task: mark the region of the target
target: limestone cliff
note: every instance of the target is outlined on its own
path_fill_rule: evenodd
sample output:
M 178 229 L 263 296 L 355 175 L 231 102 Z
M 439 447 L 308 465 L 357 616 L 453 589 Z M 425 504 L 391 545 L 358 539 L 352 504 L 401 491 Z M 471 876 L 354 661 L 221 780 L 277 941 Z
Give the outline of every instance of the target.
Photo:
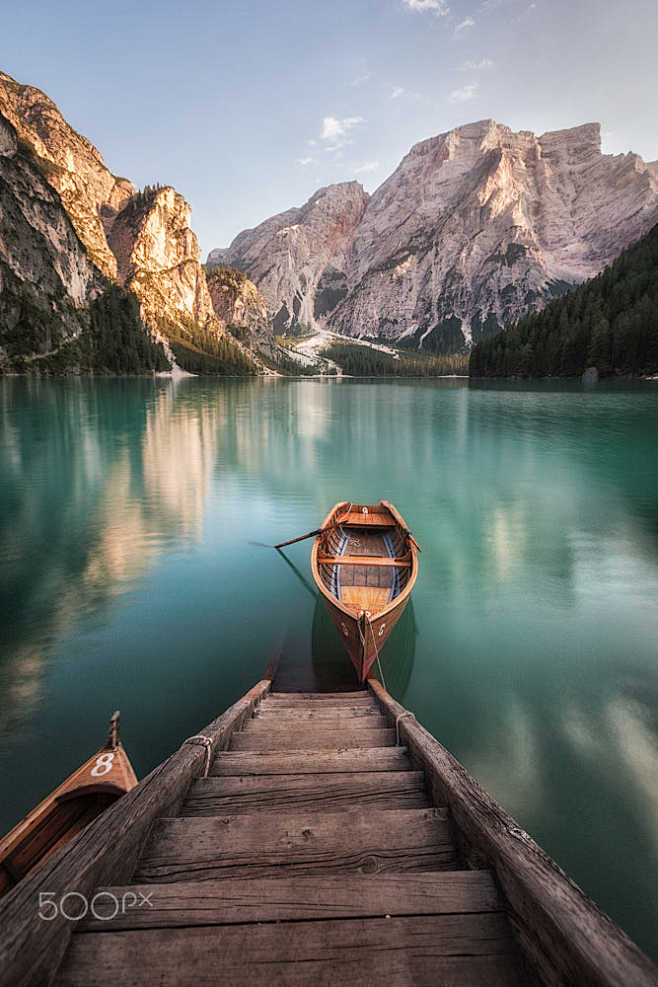
M 220 266 L 206 269 L 206 274 L 209 291 L 215 313 L 223 327 L 242 328 L 257 336 L 269 335 L 267 308 L 262 295 L 244 273 L 233 268 Z
M 185 199 L 171 187 L 149 189 L 135 195 L 115 218 L 108 240 L 117 264 L 117 275 L 121 282 L 138 296 L 145 321 L 166 334 L 186 335 L 192 324 L 209 335 L 220 335 L 223 329 L 214 313 L 204 271 L 200 263 L 200 251 L 196 237 L 190 227 L 191 211 Z
M 16 129 L 20 141 L 32 149 L 48 182 L 56 189 L 76 231 L 94 264 L 108 277 L 116 276 L 116 261 L 108 245 L 106 236 L 117 214 L 136 191 L 127 179 L 117 177 L 108 170 L 98 150 L 67 123 L 54 103 L 39 89 L 19 83 L 0 71 L 0 110 Z
M 150 339 L 141 320 L 136 301 L 107 280 L 100 270 L 92 263 L 55 189 L 44 179 L 38 159 L 27 145 L 21 145 L 12 124 L 0 114 L 0 370 L 19 370 L 39 372 L 141 372 L 165 367 L 164 354 Z
M 129 181 L 111 174 L 98 150 L 67 123 L 53 102 L 38 89 L 20 84 L 4 73 L 0 73 L 0 110 L 17 132 L 17 146 L 23 158 L 29 159 L 40 189 L 49 185 L 75 232 L 76 247 L 70 253 L 66 244 L 61 244 L 60 265 L 76 268 L 79 256 L 85 255 L 83 266 L 92 272 L 88 279 L 107 288 L 106 279 L 117 282 L 139 301 L 139 311 L 134 318 L 145 321 L 149 347 L 153 337 L 173 346 L 177 359 L 194 363 L 194 370 L 214 372 L 244 372 L 252 369 L 244 353 L 223 337 L 222 325 L 215 316 L 200 258 L 198 243 L 190 227 L 190 207 L 173 188 L 157 186 L 138 193 Z M 22 268 L 24 257 L 16 248 L 11 252 L 14 268 Z M 74 297 L 75 305 L 90 302 L 90 297 Z M 8 225 L 8 237 L 17 237 L 17 230 Z M 136 321 L 126 309 L 127 324 Z M 25 354 L 31 344 L 25 335 Z M 114 301 L 124 296 L 114 291 Z
M 271 218 L 254 229 L 241 232 L 226 250 L 213 250 L 208 257 L 207 267 L 227 263 L 245 272 L 258 288 L 272 317 L 275 329 L 280 331 L 298 325 L 313 327 L 345 294 L 345 271 L 355 232 L 364 214 L 368 197 L 359 182 L 348 182 L 320 189 L 301 207 L 292 209 Z
M 57 194 L 45 180 L 31 156 L 19 150 L 15 129 L 0 114 L 0 344 L 2 348 L 0 363 L 5 363 L 18 351 L 33 355 L 47 352 L 79 336 L 88 323 L 86 305 L 101 292 L 101 282 L 74 230 Z
M 298 318 L 352 335 L 382 337 L 447 353 L 496 332 L 501 325 L 541 306 L 551 297 L 597 273 L 658 220 L 658 163 L 647 164 L 636 154 L 602 155 L 598 123 L 536 136 L 485 120 L 457 128 L 415 145 L 387 181 L 358 210 L 355 190 L 349 221 L 336 228 L 335 211 L 316 208 L 327 197 L 345 196 L 354 184 L 321 190 L 300 210 L 291 210 L 237 236 L 229 248 L 209 255 L 242 268 L 262 291 L 273 318 L 296 310 Z M 312 238 L 306 232 L 308 213 L 313 215 Z M 332 241 L 332 257 L 322 244 Z

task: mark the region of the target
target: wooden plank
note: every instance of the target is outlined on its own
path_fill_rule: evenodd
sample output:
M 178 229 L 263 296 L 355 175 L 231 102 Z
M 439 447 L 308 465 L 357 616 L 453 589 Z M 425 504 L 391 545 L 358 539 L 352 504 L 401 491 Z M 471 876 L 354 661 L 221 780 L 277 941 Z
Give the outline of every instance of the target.
M 298 730 L 285 730 L 278 732 L 270 731 L 246 730 L 234 734 L 231 741 L 231 751 L 269 751 L 300 750 L 312 751 L 383 747 L 395 745 L 396 734 L 394 729 L 374 729 L 322 731 L 315 729 L 310 731 Z
M 376 512 L 371 512 L 367 514 L 351 512 L 342 518 L 341 523 L 342 525 L 369 527 L 396 527 L 396 521 L 388 514 Z
M 60 914 L 48 922 L 40 921 L 34 911 L 40 892 L 50 892 L 56 900 L 73 889 L 86 896 L 100 883 L 122 882 L 130 878 L 143 841 L 154 820 L 165 811 L 175 812 L 187 791 L 190 781 L 202 772 L 205 760 L 205 749 L 197 744 L 185 743 L 178 750 L 79 834 L 35 869 L 0 900 L 0 984 L 21 987 L 50 982 L 65 950 L 74 924 Z M 211 738 L 215 751 L 228 744 L 233 729 L 249 716 L 256 702 L 270 690 L 271 682 L 264 679 L 209 725 L 202 728 L 202 733 Z
M 373 873 L 454 869 L 456 858 L 444 810 L 432 808 L 407 810 L 356 810 L 323 814 L 313 813 L 248 815 L 162 819 L 155 822 L 135 874 L 135 881 L 148 883 L 193 880 L 227 877 L 256 877 L 281 876 L 283 867 L 296 874 L 335 873 Z
M 319 713 L 320 714 L 285 716 L 275 714 L 252 717 L 245 725 L 243 732 L 253 735 L 267 733 L 273 737 L 282 734 L 314 737 L 317 734 L 334 734 L 339 742 L 342 735 L 375 730 L 385 730 L 389 728 L 389 723 L 380 713 L 376 712 L 366 717 L 336 716 Z
M 404 772 L 344 773 L 310 775 L 274 775 L 200 779 L 194 782 L 181 809 L 182 816 L 232 815 L 243 813 L 320 811 L 329 812 L 350 808 L 370 806 L 385 809 L 422 808 L 431 806 L 425 788 L 423 772 Z
M 628 984 L 638 987 L 657 987 L 658 969 L 637 947 L 479 785 L 460 763 L 430 734 L 411 717 L 399 720 L 400 736 L 409 747 L 416 767 L 423 767 L 432 786 L 433 799 L 449 806 L 457 829 L 467 842 L 465 851 L 494 871 L 505 897 L 511 919 L 526 960 L 540 983 L 549 987 L 562 987 L 566 984 L 581 987 L 617 987 Z M 396 717 L 405 711 L 375 679 L 369 679 L 369 687 L 391 717 Z
M 380 588 L 375 586 L 353 585 L 345 585 L 341 582 L 341 600 L 344 605 L 368 611 L 372 614 L 381 610 L 388 605 L 390 598 L 390 587 Z
M 99 888 L 93 894 L 100 894 L 94 906 L 97 917 L 91 915 L 77 926 L 78 930 L 112 932 L 124 929 L 166 928 L 258 922 L 411 915 L 480 913 L 501 910 L 500 899 L 491 873 L 487 871 L 446 871 L 437 873 L 381 874 L 376 876 L 352 875 L 299 877 L 214 880 Z M 115 900 L 128 902 L 127 908 L 116 909 Z M 149 903 L 137 906 L 145 897 Z
M 318 701 L 299 698 L 299 693 L 291 692 L 289 693 L 280 693 L 259 705 L 258 709 L 269 710 L 282 709 L 289 710 L 293 709 L 308 710 L 333 709 L 337 710 L 344 709 L 373 709 L 379 712 L 380 708 L 369 696 L 362 699 L 341 700 L 333 699 Z
M 320 703 L 331 702 L 346 703 L 350 705 L 354 702 L 365 702 L 372 705 L 373 699 L 372 694 L 366 689 L 360 689 L 356 692 L 272 692 L 267 698 L 268 705 L 277 702 L 301 702 Z
M 388 771 L 409 771 L 412 766 L 405 747 L 388 747 L 325 752 L 222 752 L 211 765 L 209 774 L 216 777 L 260 775 L 303 774 Z
M 389 558 L 370 556 L 365 555 L 359 556 L 318 556 L 318 565 L 362 566 L 369 568 L 372 567 L 397 567 L 402 568 L 411 567 L 411 560 L 407 558 Z
M 380 707 L 363 705 L 354 706 L 328 707 L 318 704 L 305 708 L 282 706 L 271 707 L 263 704 L 255 710 L 253 722 L 267 722 L 284 721 L 301 722 L 312 721 L 320 723 L 334 721 L 339 724 L 347 724 L 354 719 L 364 719 L 367 726 L 367 721 L 374 719 L 378 720 L 382 719 Z
M 524 982 L 515 962 L 514 949 L 504 917 L 496 912 L 479 915 L 447 915 L 259 924 L 224 926 L 219 936 L 215 927 L 77 934 L 74 938 L 58 983 L 60 987 L 178 987 L 182 984 L 210 987 L 225 984 L 237 987 L 271 987 L 276 984 L 288 987 L 335 987 L 372 987 L 376 985 L 454 987 L 517 987 Z

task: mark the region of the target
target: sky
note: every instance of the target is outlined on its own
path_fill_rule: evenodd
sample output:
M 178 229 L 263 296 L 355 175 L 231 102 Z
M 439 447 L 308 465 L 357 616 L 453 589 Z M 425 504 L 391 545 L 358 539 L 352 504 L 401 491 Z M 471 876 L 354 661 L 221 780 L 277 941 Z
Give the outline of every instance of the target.
M 157 182 L 173 185 L 192 205 L 192 224 L 204 254 L 273 214 L 303 203 L 319 186 L 358 179 L 370 193 L 385 180 L 414 143 L 464 123 L 490 118 L 514 128 L 540 133 L 600 120 L 605 153 L 637 152 L 647 160 L 658 160 L 658 4 L 653 0 L 389 0 L 159 0 L 116 0 L 111 4 L 90 0 L 28 0 L 2 5 L 0 69 L 47 92 L 68 121 L 98 147 L 110 169 L 140 187 Z

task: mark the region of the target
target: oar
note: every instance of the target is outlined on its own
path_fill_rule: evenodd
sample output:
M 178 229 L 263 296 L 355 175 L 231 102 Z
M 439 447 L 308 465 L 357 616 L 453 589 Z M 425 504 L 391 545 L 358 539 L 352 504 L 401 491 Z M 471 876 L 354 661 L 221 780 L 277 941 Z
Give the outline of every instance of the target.
M 307 581 L 300 571 L 297 568 L 292 561 L 287 558 L 284 553 L 277 548 L 277 550 L 281 557 L 292 570 L 303 585 L 313 598 L 315 600 L 317 597 L 318 593 L 317 589 L 312 587 Z
M 324 531 L 328 531 L 341 525 L 344 521 L 344 517 L 341 517 L 338 521 L 329 525 L 315 529 L 307 533 L 279 544 L 273 546 L 276 550 L 298 542 L 318 535 Z

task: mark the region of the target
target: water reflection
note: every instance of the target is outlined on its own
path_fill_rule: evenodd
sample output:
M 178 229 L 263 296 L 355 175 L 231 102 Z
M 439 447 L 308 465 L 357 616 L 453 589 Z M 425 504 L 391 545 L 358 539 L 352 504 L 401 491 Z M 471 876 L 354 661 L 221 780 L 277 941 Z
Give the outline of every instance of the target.
M 309 594 L 279 555 L 252 542 L 272 544 L 316 527 L 335 501 L 389 499 L 399 507 L 424 550 L 413 599 L 382 654 L 387 685 L 647 949 L 658 917 L 636 903 L 651 901 L 656 879 L 657 766 L 658 500 L 655 471 L 658 404 L 655 391 L 465 386 L 460 382 L 180 381 L 4 381 L 0 382 L 0 598 L 4 630 L 0 650 L 0 712 L 5 828 L 86 755 L 95 723 L 120 702 L 134 731 L 129 746 L 142 773 L 230 702 L 261 673 L 285 625 L 287 653 L 297 665 L 347 660 L 309 579 L 309 542 L 287 549 L 289 560 L 310 584 Z M 46 766 L 36 760 L 39 744 L 54 751 Z

